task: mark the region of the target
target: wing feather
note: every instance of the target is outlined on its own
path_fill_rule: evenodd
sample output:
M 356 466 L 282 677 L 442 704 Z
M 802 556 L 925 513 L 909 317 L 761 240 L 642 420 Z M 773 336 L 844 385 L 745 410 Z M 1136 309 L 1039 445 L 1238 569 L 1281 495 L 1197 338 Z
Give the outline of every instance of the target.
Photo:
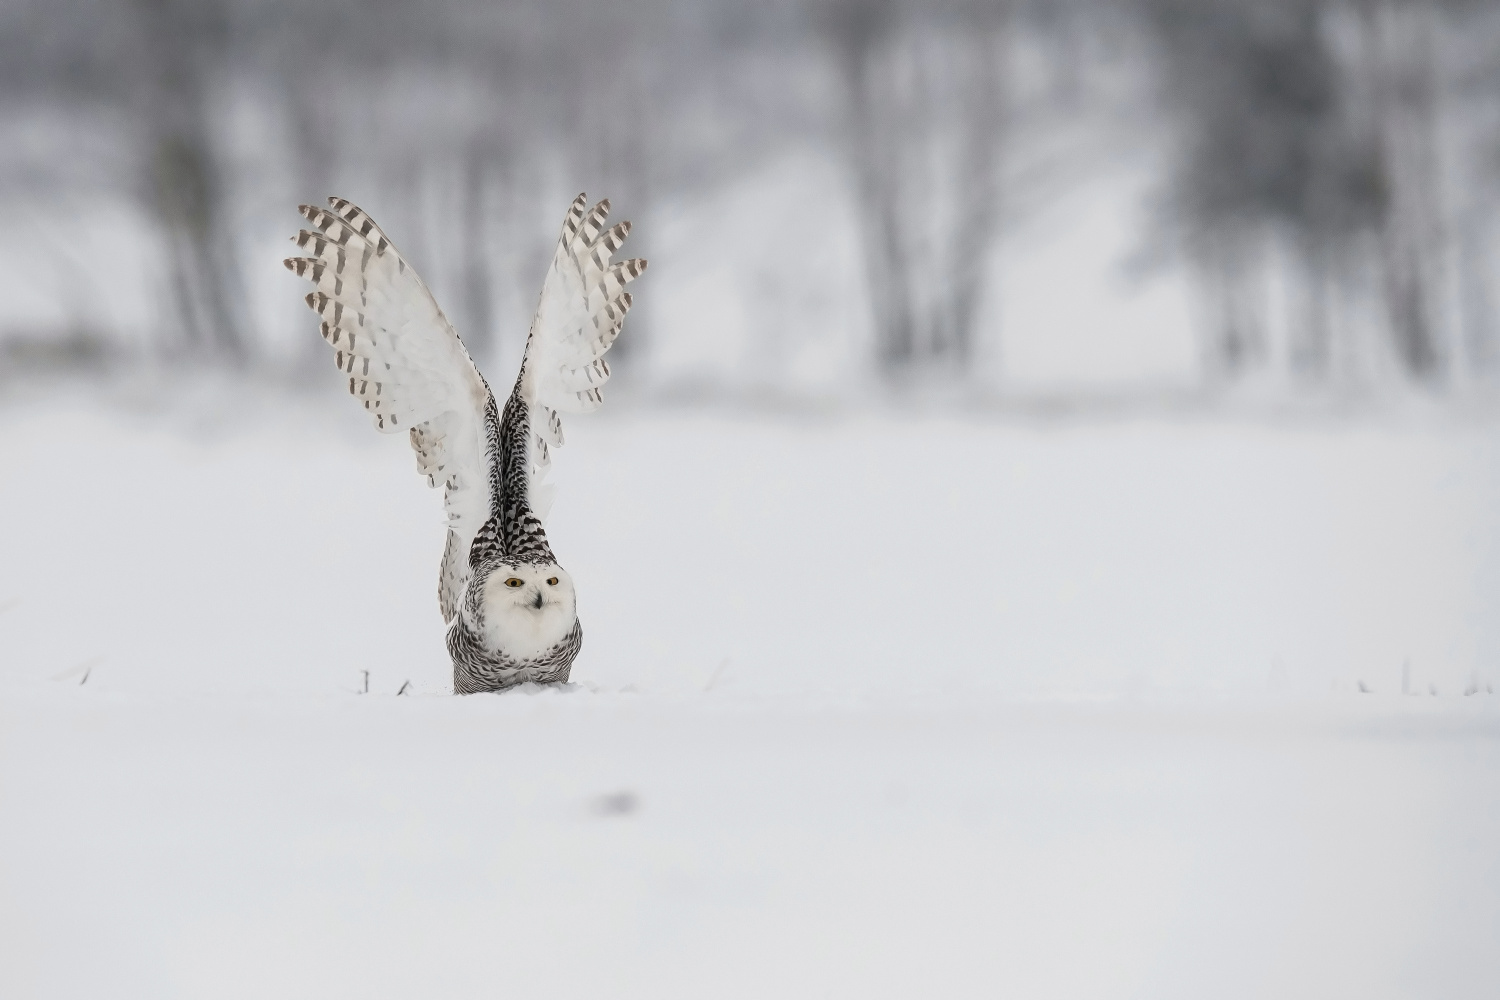
M 347 378 L 347 390 L 363 405 L 383 433 L 407 432 L 421 472 L 433 487 L 443 487 L 449 533 L 440 575 L 439 598 L 445 620 L 451 620 L 468 577 L 468 552 L 475 534 L 491 513 L 489 448 L 485 428 L 485 412 L 491 397 L 489 388 L 425 283 L 368 215 L 346 199 L 329 198 L 331 210 L 305 204 L 298 210 L 314 228 L 302 230 L 292 239 L 306 255 L 285 260 L 286 268 L 316 285 L 306 302 L 321 317 L 320 334 L 335 349 L 334 361 Z
M 581 193 L 569 208 L 544 285 L 529 336 L 518 387 L 529 407 L 532 436 L 529 489 L 533 510 L 541 517 L 550 499 L 550 490 L 543 481 L 550 466 L 550 449 L 564 443 L 559 412 L 588 412 L 602 404 L 600 389 L 611 375 L 604 356 L 619 334 L 633 299 L 625 287 L 647 269 L 644 258 L 610 262 L 630 233 L 629 221 L 605 228 L 611 205 L 606 198 L 587 210 L 587 196 Z

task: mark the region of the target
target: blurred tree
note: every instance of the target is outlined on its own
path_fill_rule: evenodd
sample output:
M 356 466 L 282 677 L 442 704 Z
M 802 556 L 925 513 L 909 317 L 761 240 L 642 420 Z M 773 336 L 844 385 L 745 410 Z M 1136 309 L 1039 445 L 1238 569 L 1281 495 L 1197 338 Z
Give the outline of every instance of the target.
M 1181 144 L 1171 185 L 1173 214 L 1212 299 L 1219 303 L 1217 327 L 1207 332 L 1205 359 L 1213 372 L 1232 377 L 1265 360 L 1268 354 L 1266 308 L 1262 291 L 1268 235 L 1282 232 L 1312 278 L 1309 290 L 1315 301 L 1290 357 L 1305 370 L 1325 372 L 1330 354 L 1323 298 L 1328 293 L 1327 274 L 1358 232 L 1378 225 L 1385 211 L 1377 148 L 1354 134 L 1345 120 L 1339 93 L 1339 67 L 1322 34 L 1320 0 L 1146 0 L 1149 20 L 1162 42 L 1160 62 L 1168 103 L 1179 114 Z
M 170 256 L 170 281 L 180 328 L 191 348 L 243 360 L 251 348 L 245 324 L 246 307 L 234 251 L 234 230 L 227 213 L 222 168 L 214 136 L 214 115 L 211 104 L 229 50 L 230 11 L 220 0 L 131 0 L 136 20 L 134 38 L 139 55 L 128 71 L 135 77 L 134 109 L 146 147 L 150 173 L 148 199 L 162 228 Z
M 1413 379 L 1431 384 L 1447 372 L 1458 318 L 1447 291 L 1453 244 L 1447 217 L 1441 129 L 1440 19 L 1448 16 L 1474 21 L 1478 8 L 1467 0 L 1144 0 L 1149 21 L 1161 42 L 1160 61 L 1169 106 L 1176 110 L 1182 138 L 1170 189 L 1176 221 L 1220 313 L 1205 352 L 1213 370 L 1233 377 L 1267 358 L 1265 264 L 1274 246 L 1286 247 L 1295 261 L 1311 305 L 1294 321 L 1289 361 L 1299 371 L 1328 375 L 1333 357 L 1329 297 L 1337 292 L 1354 301 L 1363 295 L 1364 274 L 1374 273 L 1395 358 Z
M 833 52 L 843 85 L 846 111 L 843 143 L 857 193 L 863 250 L 875 327 L 878 366 L 892 376 L 923 362 L 947 358 L 963 369 L 974 354 L 977 314 L 988 256 L 999 224 L 998 163 L 1005 125 L 1004 72 L 1011 13 L 1005 0 L 924 4 L 897 0 L 826 0 L 813 8 L 821 33 Z
M 1493 260 L 1500 258 L 1500 199 L 1491 195 L 1500 162 L 1500 16 L 1492 0 L 777 0 L 748 6 L 727 0 L 427 0 L 5 0 L 0 12 L 0 123 L 17 140 L 0 146 L 0 184 L 37 216 L 93 217 L 98 204 L 134 202 L 162 233 L 163 345 L 238 360 L 261 351 L 269 311 L 250 309 L 241 257 L 268 235 L 269 204 L 341 194 L 369 203 L 424 272 L 473 350 L 482 355 L 519 346 L 497 330 L 524 329 L 555 230 L 557 208 L 580 189 L 609 194 L 637 222 L 661 203 L 709 201 L 791 148 L 839 153 L 852 199 L 875 336 L 875 367 L 894 380 L 922 367 L 960 374 L 975 358 L 993 241 L 1017 215 L 1002 213 L 1001 176 L 1015 210 L 1111 165 L 1121 133 L 1143 121 L 1133 82 L 1157 71 L 1177 137 L 1166 183 L 1169 222 L 1216 309 L 1204 341 L 1209 370 L 1228 379 L 1283 357 L 1295 372 L 1338 376 L 1353 346 L 1388 333 L 1392 356 L 1417 379 L 1435 383 L 1460 359 L 1500 358 Z M 70 153 L 34 152 L 24 119 L 70 135 Z M 645 296 L 622 360 L 649 335 L 653 296 Z M 37 239 L 63 271 L 84 266 L 74 247 Z M 1287 272 L 1296 288 L 1283 304 L 1269 291 Z M 766 337 L 767 370 L 784 363 Z
M 1358 29 L 1358 55 L 1351 92 L 1366 104 L 1384 201 L 1377 231 L 1385 304 L 1398 355 L 1411 375 L 1430 380 L 1441 375 L 1445 357 L 1441 293 L 1446 237 L 1443 226 L 1436 131 L 1438 107 L 1433 29 L 1434 4 L 1383 0 L 1360 0 L 1354 7 Z
M 1475 0 L 1450 0 L 1450 5 L 1458 6 L 1457 43 L 1452 64 L 1457 100 L 1451 114 L 1459 123 L 1460 171 L 1456 179 L 1455 202 L 1458 283 L 1464 357 L 1471 373 L 1484 378 L 1500 371 L 1500 280 L 1500 236 L 1496 223 L 1500 216 L 1500 6 Z

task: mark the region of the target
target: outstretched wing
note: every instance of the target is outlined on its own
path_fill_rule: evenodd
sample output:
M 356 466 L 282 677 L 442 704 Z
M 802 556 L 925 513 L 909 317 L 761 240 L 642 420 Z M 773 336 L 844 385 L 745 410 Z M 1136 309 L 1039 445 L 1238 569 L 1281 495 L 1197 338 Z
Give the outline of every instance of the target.
M 551 501 L 551 488 L 543 482 L 550 465 L 550 449 L 564 443 L 559 412 L 588 412 L 602 403 L 601 388 L 611 373 L 603 357 L 618 336 L 633 299 L 625 286 L 647 269 L 644 258 L 610 263 L 631 230 L 629 221 L 604 230 L 611 204 L 606 198 L 586 212 L 586 194 L 579 194 L 568 211 L 529 335 L 517 390 L 529 410 L 531 432 L 528 491 L 531 509 L 543 519 Z
M 293 239 L 309 256 L 285 259 L 285 267 L 318 286 L 305 300 L 322 319 L 321 334 L 335 350 L 335 362 L 348 377 L 348 389 L 371 414 L 379 431 L 408 433 L 420 470 L 434 487 L 443 485 L 449 530 L 440 578 L 439 599 L 445 621 L 453 617 L 468 574 L 468 551 L 474 535 L 491 513 L 490 457 L 485 428 L 485 409 L 492 404 L 490 390 L 425 284 L 368 215 L 345 199 L 329 198 L 330 210 L 304 205 L 298 210 L 316 229 L 300 231 Z

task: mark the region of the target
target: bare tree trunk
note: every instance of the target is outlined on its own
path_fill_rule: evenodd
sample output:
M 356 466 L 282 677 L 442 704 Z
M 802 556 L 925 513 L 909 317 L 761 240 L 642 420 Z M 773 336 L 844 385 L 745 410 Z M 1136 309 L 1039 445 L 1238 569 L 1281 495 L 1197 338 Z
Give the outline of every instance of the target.
M 170 279 L 180 330 L 188 348 L 244 360 L 249 348 L 241 320 L 242 302 L 231 234 L 222 217 L 222 178 L 211 139 L 207 92 L 211 84 L 206 67 L 224 64 L 227 30 L 224 11 L 215 3 L 178 3 L 173 0 L 136 0 L 147 80 L 143 117 L 150 146 L 151 182 L 150 202 L 166 236 L 170 258 Z
M 1008 40 L 1005 6 L 996 5 L 997 23 L 971 42 L 978 49 L 971 69 L 975 77 L 967 90 L 971 99 L 959 138 L 962 147 L 957 161 L 957 195 L 964 210 L 960 211 L 951 232 L 948 273 L 950 277 L 951 351 L 959 364 L 967 368 L 975 354 L 977 311 L 983 292 L 988 251 L 994 242 L 1001 201 L 998 186 L 999 164 L 1005 125 L 1004 86 L 1005 50 Z
M 847 107 L 846 147 L 859 208 L 864 258 L 876 336 L 875 356 L 878 367 L 892 377 L 921 362 L 946 358 L 965 368 L 974 355 L 978 306 L 984 287 L 986 257 L 999 219 L 998 159 L 1004 123 L 1002 54 L 1007 31 L 1006 3 L 972 5 L 945 19 L 925 9 L 906 17 L 893 0 L 843 0 L 825 8 L 824 29 L 831 40 L 845 88 Z
M 880 74 L 875 57 L 895 31 L 896 8 L 893 0 L 834 0 L 825 7 L 825 27 L 832 43 L 848 101 L 847 148 L 856 189 L 864 260 L 876 337 L 875 354 L 877 365 L 889 374 L 908 365 L 912 357 L 914 336 L 909 278 L 899 233 L 898 196 L 895 177 L 897 151 L 893 149 L 886 116 L 880 114 L 882 98 L 876 91 Z
M 1440 378 L 1444 361 L 1440 294 L 1444 237 L 1439 204 L 1436 153 L 1436 91 L 1431 12 L 1421 6 L 1398 5 L 1390 0 L 1379 0 L 1362 8 L 1367 58 L 1375 109 L 1382 173 L 1388 200 L 1386 214 L 1378 234 L 1386 307 L 1398 357 L 1412 376 L 1425 380 Z
M 1197 255 L 1214 318 L 1206 330 L 1203 357 L 1207 371 L 1220 381 L 1231 381 L 1242 376 L 1266 358 L 1267 348 L 1262 262 L 1246 243 L 1247 234 L 1203 233 Z
M 1459 268 L 1460 274 L 1460 299 L 1463 312 L 1463 341 L 1468 369 L 1476 376 L 1493 372 L 1500 357 L 1500 333 L 1497 329 L 1494 292 L 1488 278 L 1495 259 L 1485 239 L 1485 226 L 1493 222 L 1488 213 L 1466 217 L 1461 224 Z
M 877 362 L 889 373 L 908 366 L 914 359 L 916 332 L 910 269 L 900 229 L 899 198 L 888 153 L 876 136 L 878 128 L 868 110 L 870 102 L 867 97 L 859 101 L 854 116 L 855 127 L 865 138 L 857 155 L 856 177 L 859 193 L 861 226 L 864 232 L 865 260 L 877 337 Z
M 1329 254 L 1322 246 L 1308 246 L 1309 240 L 1304 240 L 1300 249 L 1301 275 L 1303 280 L 1302 299 L 1293 328 L 1293 340 L 1288 355 L 1289 364 L 1294 374 L 1310 379 L 1325 380 L 1331 375 L 1333 355 L 1332 344 L 1333 335 L 1330 302 L 1331 287 Z

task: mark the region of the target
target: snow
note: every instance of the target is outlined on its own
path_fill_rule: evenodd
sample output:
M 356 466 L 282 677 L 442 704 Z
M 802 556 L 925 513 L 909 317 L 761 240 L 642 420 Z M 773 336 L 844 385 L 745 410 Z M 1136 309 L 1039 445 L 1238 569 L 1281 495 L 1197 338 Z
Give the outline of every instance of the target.
M 143 997 L 1488 997 L 1500 924 L 1500 677 L 1500 433 L 1493 424 L 1432 415 L 1273 420 L 1232 417 L 1025 420 L 1005 415 L 778 414 L 611 408 L 569 423 L 549 532 L 578 585 L 586 641 L 569 688 L 451 698 L 435 597 L 441 507 L 401 440 L 375 436 L 352 406 L 213 390 L 173 410 L 52 399 L 6 407 L 0 525 L 0 996 Z

